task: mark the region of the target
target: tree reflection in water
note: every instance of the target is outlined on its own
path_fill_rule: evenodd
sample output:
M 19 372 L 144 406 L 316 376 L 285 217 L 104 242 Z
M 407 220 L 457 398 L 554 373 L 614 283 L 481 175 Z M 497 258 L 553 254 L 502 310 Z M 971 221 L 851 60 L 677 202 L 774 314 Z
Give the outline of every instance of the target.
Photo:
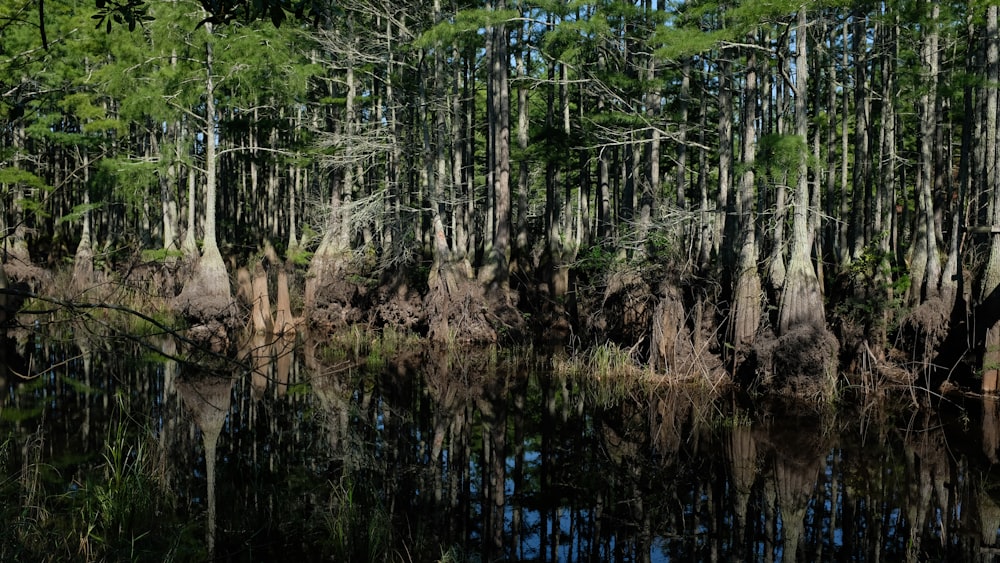
M 225 376 L 202 377 L 194 376 L 176 381 L 176 390 L 182 401 L 190 412 L 194 422 L 200 432 L 204 451 L 207 505 L 206 545 L 209 556 L 213 558 L 216 534 L 217 509 L 216 494 L 216 473 L 217 447 L 226 417 L 230 410 L 233 379 Z
M 179 499 L 161 521 L 200 521 L 202 551 L 226 560 L 436 560 L 443 559 L 599 561 L 729 560 L 994 560 L 1000 524 L 1000 483 L 996 469 L 1000 447 L 1000 407 L 995 399 L 972 399 L 960 409 L 929 412 L 883 406 L 793 409 L 778 403 L 739 407 L 736 400 L 682 387 L 618 384 L 555 373 L 550 358 L 534 353 L 427 349 L 409 350 L 380 362 L 308 341 L 300 345 L 283 339 L 250 341 L 243 362 L 221 376 L 116 343 L 73 340 L 19 347 L 18 365 L 32 365 L 39 377 L 24 382 L 10 372 L 3 396 L 3 428 L 12 443 L 24 444 L 40 430 L 45 440 L 42 462 L 54 468 L 43 487 L 58 496 L 85 474 L 100 476 L 101 437 L 108 435 L 115 394 L 127 396 L 135 440 L 153 434 L 162 478 Z M 14 447 L 4 465 L 7 481 L 16 480 L 25 454 Z M 138 544 L 177 527 L 135 532 Z M 179 355 L 175 342 L 159 343 L 167 358 Z M 22 498 L 6 490 L 8 504 Z M 50 501 L 49 513 L 62 505 Z

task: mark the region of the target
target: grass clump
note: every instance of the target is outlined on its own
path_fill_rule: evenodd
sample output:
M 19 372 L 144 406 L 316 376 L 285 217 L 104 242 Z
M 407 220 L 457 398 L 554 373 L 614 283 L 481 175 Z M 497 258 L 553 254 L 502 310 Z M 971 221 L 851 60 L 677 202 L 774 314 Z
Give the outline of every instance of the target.
M 330 364 L 342 362 L 346 360 L 356 361 L 374 371 L 381 370 L 398 354 L 408 349 L 414 349 L 420 346 L 420 338 L 416 334 L 387 327 L 380 330 L 372 330 L 355 325 L 331 334 L 327 343 L 320 351 L 320 361 Z
M 640 368 L 633 360 L 630 352 L 611 342 L 607 342 L 592 348 L 587 352 L 586 363 L 587 371 L 600 378 L 610 377 L 619 378 L 625 376 L 632 376 Z
M 0 560 L 119 561 L 152 560 L 163 561 L 203 559 L 207 556 L 197 537 L 198 530 L 176 517 L 175 494 L 171 493 L 155 452 L 155 442 L 148 438 L 149 433 L 125 417 L 110 431 L 103 450 L 95 460 L 81 460 L 75 469 L 77 476 L 68 482 L 62 473 L 67 468 L 58 468 L 42 461 L 46 438 L 40 429 L 22 448 L 19 470 L 11 471 L 10 439 L 0 445 L 0 459 L 5 475 L 14 475 L 0 483 L 3 506 L 0 512 L 9 524 L 0 535 Z
M 367 561 L 372 562 L 393 560 L 393 530 L 390 516 L 383 506 L 376 492 L 364 484 L 348 479 L 335 488 L 330 499 L 329 509 L 324 516 L 323 522 L 328 538 L 326 547 L 333 561 Z
M 587 376 L 599 379 L 641 378 L 646 372 L 633 356 L 632 351 L 624 349 L 617 344 L 609 341 L 583 350 L 573 352 L 566 358 L 553 358 L 553 367 L 558 374 Z

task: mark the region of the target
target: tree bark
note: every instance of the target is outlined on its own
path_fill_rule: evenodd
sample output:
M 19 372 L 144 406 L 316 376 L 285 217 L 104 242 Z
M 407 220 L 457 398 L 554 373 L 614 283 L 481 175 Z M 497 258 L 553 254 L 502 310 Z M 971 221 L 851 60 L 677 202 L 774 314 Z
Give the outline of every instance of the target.
M 804 144 L 808 136 L 807 98 L 809 81 L 809 60 L 807 54 L 807 10 L 803 7 L 798 11 L 796 35 L 796 76 L 794 89 L 795 97 L 795 134 L 802 139 L 803 143 L 798 165 L 791 234 L 789 264 L 786 283 L 779 309 L 779 333 L 783 334 L 798 326 L 811 326 L 825 329 L 825 310 L 820 286 L 811 259 L 812 239 L 810 232 L 811 223 L 809 219 L 810 190 L 807 152 Z
M 917 105 L 919 116 L 919 167 L 916 186 L 917 196 L 915 233 L 910 267 L 911 281 L 910 303 L 919 304 L 939 295 L 941 268 L 936 235 L 933 193 L 935 173 L 933 144 L 936 137 L 937 118 L 935 102 L 938 72 L 938 42 L 937 21 L 940 8 L 935 2 L 930 7 L 930 20 L 925 23 L 920 46 L 920 55 L 923 78 L 920 85 L 921 91 Z
M 87 208 L 84 213 L 81 234 L 74 258 L 73 284 L 76 290 L 83 291 L 91 287 L 94 281 L 94 267 L 91 228 L 91 211 Z M 83 196 L 83 205 L 89 208 L 90 203 L 89 170 L 89 153 L 83 148 L 82 153 L 82 167 L 84 175 L 82 188 Z
M 730 55 L 723 50 L 719 55 L 718 67 L 719 79 L 718 107 L 719 111 L 718 126 L 719 149 L 718 160 L 718 189 L 716 209 L 718 220 L 713 239 L 715 254 L 719 256 L 724 233 L 728 235 L 728 225 L 732 224 L 728 217 L 730 203 L 729 194 L 731 183 L 733 152 L 733 130 L 732 119 L 733 111 L 731 63 L 726 57 Z
M 742 171 L 736 201 L 736 212 L 739 222 L 741 240 L 734 293 L 732 320 L 732 343 L 738 351 L 752 344 L 759 326 L 762 311 L 761 302 L 761 281 L 757 267 L 758 255 L 755 231 L 754 206 L 754 196 L 756 145 L 756 128 L 758 92 L 756 52 L 752 51 L 749 55 L 745 72 L 742 109 L 741 160 Z
M 517 136 L 518 148 L 520 153 L 518 163 L 517 214 L 515 252 L 516 259 L 522 271 L 527 269 L 528 265 L 529 244 L 528 219 L 528 205 L 530 174 L 529 161 L 527 153 L 529 138 L 529 120 L 530 114 L 528 104 L 529 94 L 527 82 L 529 71 L 527 62 L 531 59 L 526 55 L 528 47 L 524 39 L 526 32 L 524 24 L 519 27 L 518 35 L 519 43 L 515 56 L 518 79 L 517 94 L 518 115 L 517 124 Z
M 205 52 L 205 111 L 203 135 L 205 146 L 205 210 L 204 235 L 202 253 L 193 276 L 186 284 L 177 299 L 181 309 L 188 316 L 203 321 L 225 319 L 226 325 L 233 320 L 233 302 L 229 276 L 218 246 L 216 231 L 217 174 L 216 140 L 218 117 L 215 104 L 215 78 L 213 72 L 213 39 L 211 23 L 205 23 L 207 38 Z
M 675 204 L 682 209 L 687 208 L 687 165 L 688 119 L 690 98 L 691 68 L 691 59 L 686 57 L 681 66 L 681 82 L 678 101 L 680 106 L 678 117 L 679 117 L 675 175 Z
M 648 236 L 651 228 L 656 195 L 659 191 L 661 173 L 660 168 L 661 134 L 656 124 L 660 111 L 661 92 L 656 83 L 657 73 L 655 57 L 648 57 L 644 69 L 640 70 L 643 79 L 649 83 L 648 90 L 643 94 L 645 110 L 645 117 L 650 126 L 649 132 L 643 150 L 644 168 L 640 183 L 639 206 L 637 224 L 637 240 L 641 243 L 636 246 L 638 254 L 635 258 L 644 259 L 648 249 Z
M 856 12 L 854 16 L 855 24 L 852 37 L 853 47 L 855 123 L 854 128 L 854 161 L 852 181 L 852 208 L 850 216 L 850 237 L 849 260 L 859 259 L 867 242 L 870 214 L 867 204 L 870 200 L 871 181 L 870 158 L 871 99 L 868 82 L 867 27 L 865 23 L 865 14 Z
M 510 141 L 510 95 L 509 72 L 509 32 L 506 24 L 500 23 L 493 27 L 490 60 L 489 88 L 491 92 L 491 113 L 493 117 L 489 124 L 493 154 L 493 185 L 495 229 L 492 235 L 491 252 L 487 266 L 481 278 L 489 284 L 489 289 L 506 291 L 508 285 L 511 233 Z M 506 9 L 506 0 L 499 0 L 495 7 L 499 10 Z
M 990 197 L 988 225 L 992 227 L 1000 226 L 1000 179 L 997 175 L 1000 158 L 998 152 L 997 114 L 1000 103 L 997 84 L 1000 79 L 1000 39 L 998 35 L 998 7 L 991 4 L 986 11 L 986 70 L 984 131 L 986 137 L 984 143 L 985 168 L 992 173 L 986 175 L 985 186 Z M 981 308 L 986 326 L 982 387 L 983 393 L 996 393 L 1000 387 L 1000 304 L 1000 237 L 993 234 L 990 246 L 989 258 L 982 278 Z

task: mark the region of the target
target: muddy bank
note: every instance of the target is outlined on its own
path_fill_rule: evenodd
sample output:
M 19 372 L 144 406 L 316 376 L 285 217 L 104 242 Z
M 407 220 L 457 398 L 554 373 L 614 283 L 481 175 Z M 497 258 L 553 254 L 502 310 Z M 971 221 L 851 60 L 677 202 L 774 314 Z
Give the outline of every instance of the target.
M 884 312 L 892 327 L 880 331 L 856 326 L 842 305 L 846 298 L 826 298 L 826 322 L 806 323 L 776 334 L 777 311 L 765 308 L 758 332 L 749 345 L 738 350 L 728 342 L 731 306 L 717 274 L 699 275 L 668 266 L 652 265 L 596 274 L 580 266 L 567 270 L 565 293 L 559 294 L 542 265 L 518 278 L 505 295 L 491 294 L 470 274 L 458 266 L 438 272 L 399 272 L 376 279 L 338 275 L 324 283 L 314 278 L 313 310 L 350 311 L 351 322 L 330 324 L 306 314 L 305 323 L 319 331 L 353 325 L 366 328 L 412 331 L 433 341 L 507 345 L 530 344 L 562 347 L 575 352 L 613 346 L 634 365 L 669 380 L 700 378 L 711 382 L 730 380 L 757 392 L 788 395 L 815 401 L 832 400 L 839 388 L 864 379 L 873 388 L 918 384 L 937 392 L 945 383 L 947 390 L 979 388 L 973 374 L 976 353 L 956 353 L 954 349 L 961 336 L 950 313 L 940 302 L 906 312 L 901 309 Z M 946 364 L 934 364 L 944 356 L 960 359 Z

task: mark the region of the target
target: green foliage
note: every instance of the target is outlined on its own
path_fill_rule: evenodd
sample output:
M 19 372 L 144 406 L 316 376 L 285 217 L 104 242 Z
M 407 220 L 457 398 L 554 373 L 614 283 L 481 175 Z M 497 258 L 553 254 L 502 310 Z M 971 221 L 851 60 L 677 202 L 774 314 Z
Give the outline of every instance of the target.
M 197 22 L 198 28 L 207 23 L 222 25 L 229 24 L 233 25 L 253 23 L 259 20 L 265 20 L 275 27 L 281 26 L 290 16 L 303 21 L 320 17 L 337 17 L 341 11 L 338 7 L 319 0 L 230 0 L 223 2 L 201 2 L 201 7 L 207 11 L 205 18 Z M 147 13 L 150 7 L 148 0 L 95 0 L 96 9 L 91 17 L 98 22 L 94 29 L 102 29 L 109 34 L 118 26 L 125 26 L 133 33 L 138 25 L 144 27 L 155 19 Z
M 529 146 L 528 153 L 531 159 L 546 163 L 563 163 L 570 156 L 571 148 L 574 141 L 562 128 L 545 125 L 532 134 L 532 141 Z
M 588 355 L 587 364 L 588 370 L 594 375 L 600 377 L 607 377 L 620 376 L 631 372 L 636 366 L 630 354 L 619 346 L 610 342 L 606 342 L 591 349 Z
M 59 378 L 61 382 L 71 388 L 77 393 L 83 395 L 98 395 L 103 394 L 101 390 L 93 386 L 87 384 L 72 377 L 65 375 L 60 375 Z
M 776 133 L 762 136 L 759 145 L 759 150 L 757 162 L 758 168 L 773 177 L 779 177 L 783 174 L 789 174 L 789 184 L 795 184 L 794 179 L 798 173 L 798 168 L 803 158 L 808 158 L 808 148 L 805 140 L 802 136 Z
M 163 309 L 159 310 L 143 311 L 143 313 L 147 318 L 133 314 L 127 314 L 125 330 L 130 336 L 137 337 L 146 337 L 156 335 L 163 335 L 166 330 L 164 327 L 176 327 L 178 322 L 173 313 L 168 310 Z
M 372 489 L 372 483 L 346 478 L 335 490 L 330 502 L 331 510 L 325 515 L 323 520 L 327 533 L 327 547 L 333 561 L 385 561 L 391 559 L 393 534 L 392 521 L 377 491 Z
M 754 422 L 751 416 L 751 413 L 745 410 L 739 409 L 727 414 L 712 419 L 713 425 L 720 429 L 730 430 L 734 428 L 751 428 Z
M 48 217 L 48 213 L 45 208 L 45 202 L 42 200 L 31 198 L 23 198 L 17 200 L 17 203 L 24 212 L 33 215 L 38 218 Z
M 100 143 L 97 138 L 83 135 L 79 132 L 78 121 L 74 118 L 68 118 L 64 114 L 56 112 L 38 114 L 35 120 L 25 128 L 30 137 L 64 147 L 74 147 L 78 146 L 93 147 Z
M 801 2 L 797 0 L 775 0 L 766 2 L 739 2 L 733 3 L 699 2 L 685 3 L 679 6 L 675 21 L 669 25 L 659 26 L 653 39 L 661 46 L 656 51 L 656 57 L 668 60 L 676 60 L 701 54 L 720 47 L 729 42 L 740 43 L 756 29 L 764 25 L 785 22 L 800 8 Z
M 144 0 L 95 0 L 97 11 L 91 16 L 96 22 L 95 29 L 104 28 L 107 34 L 112 32 L 112 24 L 125 25 L 129 31 L 135 31 L 137 25 L 142 25 L 152 20 L 152 17 L 148 15 L 148 6 Z
M 5 508 L 2 512 L 8 524 L 0 535 L 0 552 L 17 560 L 135 561 L 140 560 L 203 560 L 206 553 L 199 547 L 201 528 L 173 518 L 175 494 L 169 490 L 154 458 L 155 441 L 149 439 L 148 431 L 128 415 L 127 402 L 121 394 L 115 398 L 121 419 L 111 427 L 103 449 L 93 464 L 91 458 L 70 460 L 79 469 L 72 483 L 67 489 L 66 477 L 57 473 L 56 468 L 42 461 L 41 453 L 46 447 L 44 435 L 39 432 L 23 446 L 24 460 L 21 470 L 9 466 L 9 438 L 0 444 L 0 465 L 6 475 L 21 475 L 0 483 Z M 62 379 L 83 394 L 99 391 L 82 385 L 71 378 Z
M 594 245 L 580 251 L 577 265 L 577 269 L 582 276 L 592 279 L 601 279 L 614 268 L 618 261 L 617 252 L 610 251 L 600 245 Z
M 51 189 L 42 178 L 28 171 L 14 167 L 4 167 L 0 169 L 0 186 L 21 185 L 33 189 L 47 191 Z
M 72 115 L 82 120 L 93 120 L 104 119 L 106 116 L 104 109 L 96 106 L 91 103 L 91 97 L 87 93 L 77 92 L 68 95 L 59 100 L 58 106 L 69 115 Z
M 181 250 L 168 249 L 162 248 L 156 249 L 144 249 L 141 253 L 142 260 L 145 262 L 152 262 L 161 263 L 171 259 L 183 258 L 184 252 Z
M 656 264 L 660 264 L 672 259 L 677 251 L 677 246 L 676 233 L 671 233 L 669 229 L 659 228 L 649 232 L 647 240 L 648 256 L 648 260 Z
M 881 249 L 882 240 L 889 234 L 884 232 L 865 247 L 862 253 L 850 265 L 845 272 L 848 283 L 847 295 L 834 307 L 837 315 L 853 323 L 857 323 L 866 328 L 885 327 L 887 314 L 899 310 L 903 305 L 903 298 L 909 289 L 910 279 L 906 268 L 890 267 L 893 255 Z
M 150 190 L 158 185 L 158 164 L 154 162 L 137 160 L 124 156 L 101 159 L 97 167 L 97 174 L 94 180 L 95 185 L 111 187 L 113 193 L 132 208 L 140 208 L 148 197 Z
M 86 214 L 104 207 L 102 203 L 92 203 L 90 204 L 81 204 L 74 206 L 71 212 L 59 217 L 56 221 L 56 225 L 60 225 L 66 223 L 73 223 L 82 220 Z
M 149 480 L 144 467 L 148 462 L 148 455 L 141 443 L 134 444 L 128 434 L 127 425 L 120 423 L 108 438 L 103 455 L 105 476 L 104 481 L 91 484 L 91 495 L 85 509 L 94 515 L 89 521 L 94 523 L 97 538 L 113 544 L 124 540 L 129 543 L 135 539 L 139 528 L 150 529 L 152 522 L 147 521 L 143 527 L 140 521 L 153 505 L 152 491 L 153 485 Z
M 301 247 L 297 247 L 289 250 L 287 254 L 287 260 L 296 266 L 301 267 L 306 267 L 309 265 L 314 253 Z
M 180 535 L 195 531 L 164 519 L 163 514 L 173 512 L 172 499 L 177 498 L 165 487 L 165 480 L 159 473 L 152 452 L 153 446 L 147 446 L 146 430 L 137 427 L 126 415 L 128 411 L 126 400 L 119 394 L 117 400 L 123 418 L 111 428 L 101 459 L 103 476 L 89 479 L 73 500 L 78 509 L 76 524 L 79 528 L 76 536 L 93 553 L 109 559 L 129 559 L 142 558 L 156 554 L 162 555 L 169 545 L 176 549 Z M 171 539 L 171 532 L 179 535 Z
M 369 350 L 366 359 L 366 365 L 369 370 L 374 371 L 380 371 L 386 366 L 386 359 L 382 354 L 381 349 L 373 346 Z
M 515 10 L 471 9 L 456 12 L 451 20 L 443 20 L 421 34 L 413 45 L 419 48 L 429 48 L 444 45 L 449 46 L 456 41 L 465 41 L 489 28 L 496 27 L 517 18 L 520 14 Z
M 595 15 L 595 17 L 584 19 L 565 19 L 543 36 L 542 49 L 550 56 L 557 60 L 572 62 L 577 62 L 581 57 L 589 54 L 596 43 L 611 39 L 614 32 L 610 24 L 605 18 Z
M 657 57 L 667 60 L 676 60 L 706 52 L 714 48 L 719 41 L 725 36 L 721 31 L 708 31 L 687 27 L 664 27 L 657 30 L 655 38 L 658 43 L 662 45 L 655 52 Z

